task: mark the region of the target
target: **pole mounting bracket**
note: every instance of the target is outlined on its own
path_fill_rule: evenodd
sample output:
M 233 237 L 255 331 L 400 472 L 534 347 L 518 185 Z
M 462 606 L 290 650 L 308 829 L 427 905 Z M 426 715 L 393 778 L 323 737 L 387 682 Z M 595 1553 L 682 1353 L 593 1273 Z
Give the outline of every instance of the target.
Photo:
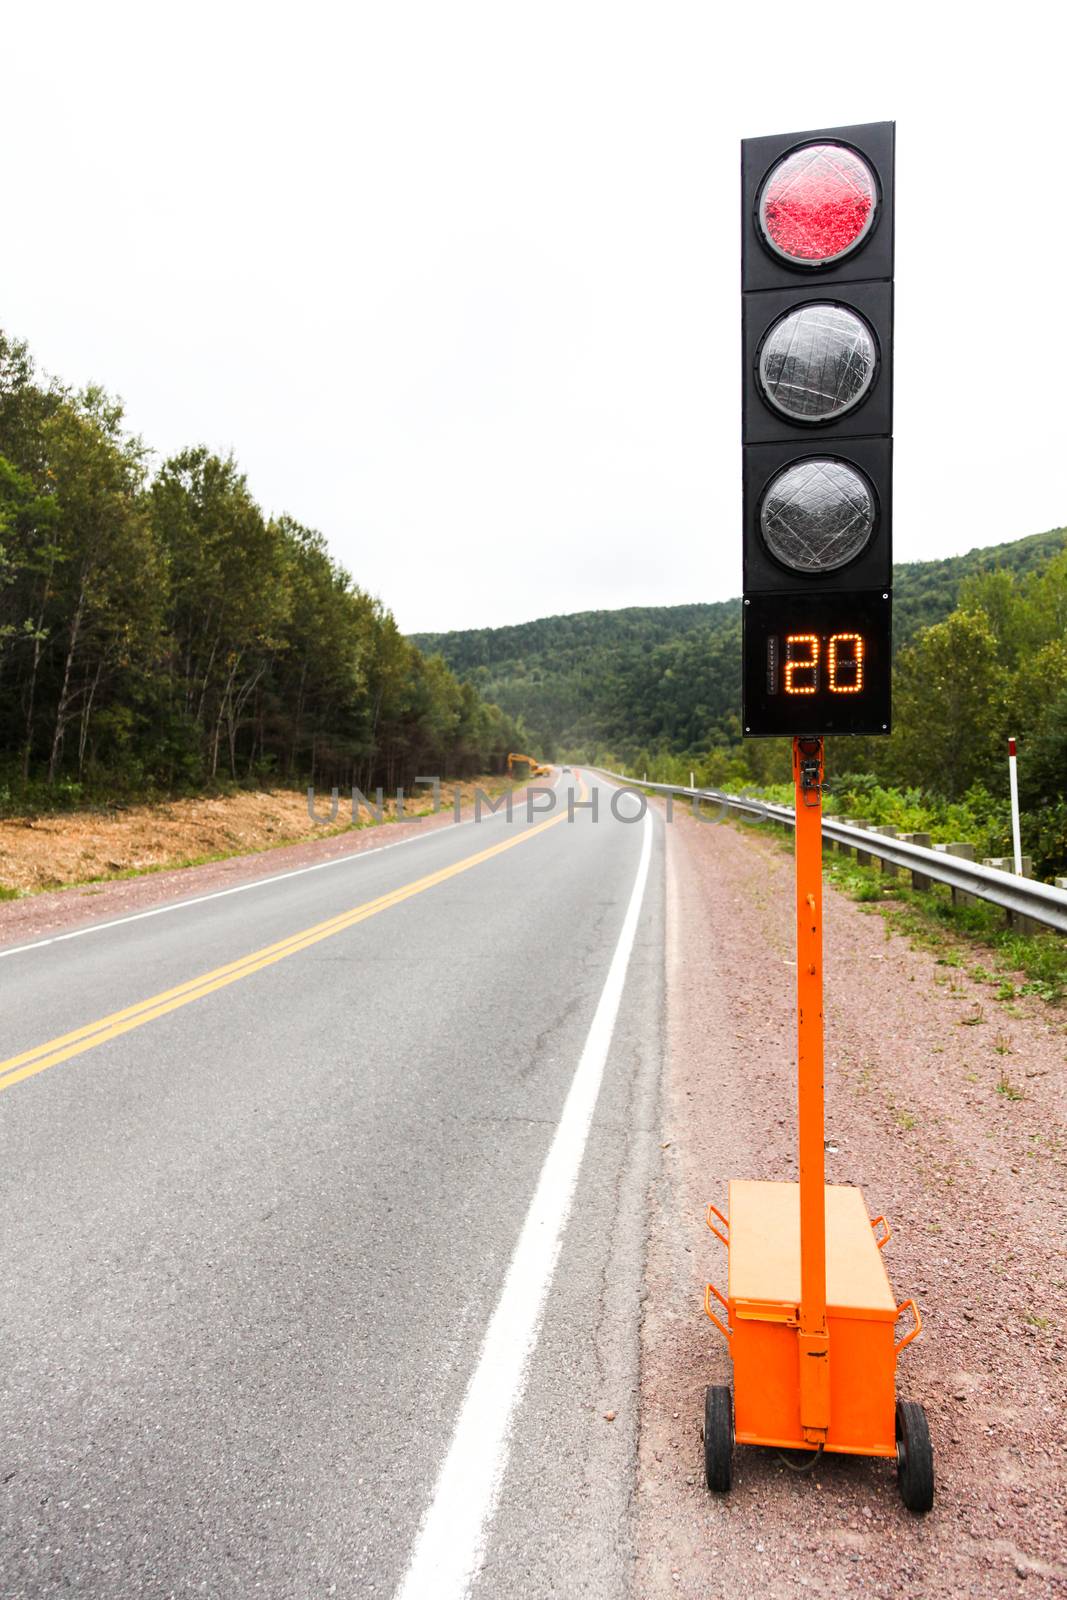
M 820 803 L 823 790 L 823 743 L 820 737 L 819 738 L 797 739 L 797 773 L 800 789 L 805 798 L 804 802 L 806 806 Z M 814 799 L 806 798 L 813 795 Z

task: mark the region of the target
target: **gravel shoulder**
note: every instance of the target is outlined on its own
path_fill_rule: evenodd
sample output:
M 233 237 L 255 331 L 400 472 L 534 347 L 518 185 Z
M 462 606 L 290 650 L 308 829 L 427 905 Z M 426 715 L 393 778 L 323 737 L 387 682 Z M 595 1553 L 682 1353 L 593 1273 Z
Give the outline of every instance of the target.
M 1067 1260 L 1067 1012 L 1031 998 L 1006 1012 L 981 985 L 890 931 L 877 913 L 827 889 L 827 1180 L 861 1185 L 872 1215 L 885 1210 L 894 1229 L 886 1261 L 897 1297 L 918 1299 L 926 1330 L 901 1358 L 897 1389 L 927 1407 L 935 1449 L 938 1500 L 928 1518 L 914 1518 L 902 1505 L 888 1463 L 829 1456 L 811 1476 L 796 1476 L 773 1451 L 739 1449 L 732 1494 L 713 1499 L 703 1486 L 700 1429 L 704 1385 L 729 1380 L 729 1356 L 701 1309 L 705 1281 L 725 1282 L 725 1259 L 702 1220 L 709 1199 L 725 1210 L 729 1177 L 796 1178 L 792 859 L 774 840 L 735 826 L 701 824 L 677 812 L 668 832 L 667 981 L 668 1066 L 663 1098 L 663 1165 L 653 1203 L 642 1330 L 642 1397 L 635 1593 L 645 1600 L 669 1594 L 703 1599 L 749 1589 L 762 1595 L 966 1596 L 1067 1595 Z

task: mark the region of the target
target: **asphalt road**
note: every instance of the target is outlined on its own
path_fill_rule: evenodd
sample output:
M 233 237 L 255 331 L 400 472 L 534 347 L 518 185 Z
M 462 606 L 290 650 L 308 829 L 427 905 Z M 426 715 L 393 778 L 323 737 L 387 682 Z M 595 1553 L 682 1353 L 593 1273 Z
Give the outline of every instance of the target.
M 331 866 L 0 957 L 0 1178 L 3 1212 L 3 1360 L 0 1366 L 0 1564 L 3 1596 L 387 1596 L 620 1597 L 631 1588 L 639 1309 L 647 1185 L 658 1154 L 655 1112 L 662 1051 L 663 884 L 661 820 L 622 824 L 608 810 L 611 789 L 599 779 L 600 818 L 503 817 L 435 832 Z

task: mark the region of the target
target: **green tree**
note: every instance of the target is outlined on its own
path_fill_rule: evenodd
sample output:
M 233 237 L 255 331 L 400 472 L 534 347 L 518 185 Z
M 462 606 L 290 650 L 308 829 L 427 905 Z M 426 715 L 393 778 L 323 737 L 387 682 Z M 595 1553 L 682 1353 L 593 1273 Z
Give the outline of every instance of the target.
M 895 731 L 891 740 L 893 765 L 912 782 L 954 799 L 963 795 L 974 782 L 987 779 L 1002 735 L 1007 674 L 999 662 L 997 639 L 984 613 L 955 611 L 944 621 L 929 628 L 899 654 L 895 685 Z
M 195 723 L 202 739 L 206 769 L 214 778 L 225 742 L 231 776 L 236 776 L 238 735 L 250 700 L 282 645 L 287 603 L 282 542 L 277 525 L 266 523 L 232 457 L 224 459 L 199 446 L 166 461 L 150 491 L 152 522 L 168 564 L 175 687 L 185 712 Z
M 48 543 L 56 558 L 47 560 L 47 605 L 37 625 L 54 647 L 55 692 L 47 767 L 48 781 L 55 781 L 70 725 L 77 724 L 77 769 L 83 770 L 94 706 L 115 675 L 158 652 L 162 607 L 159 566 L 142 496 L 145 451 L 140 441 L 123 434 L 121 406 L 96 387 L 58 406 L 41 427 L 47 473 L 56 486 Z
M 35 630 L 33 617 L 26 610 L 27 576 L 34 569 L 35 555 L 49 541 L 55 503 L 47 497 L 38 494 L 29 476 L 20 472 L 4 457 L 0 455 L 0 675 L 5 665 L 5 649 L 32 641 Z

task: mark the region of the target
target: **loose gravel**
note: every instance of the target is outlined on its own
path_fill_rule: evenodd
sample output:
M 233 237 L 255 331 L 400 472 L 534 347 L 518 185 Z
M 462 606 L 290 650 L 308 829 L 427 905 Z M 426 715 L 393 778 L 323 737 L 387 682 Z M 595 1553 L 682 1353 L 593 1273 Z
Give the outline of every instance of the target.
M 1036 1597 L 1067 1594 L 1067 1204 L 1067 1011 L 1030 998 L 1005 1009 L 984 986 L 892 932 L 874 910 L 827 890 L 827 1177 L 863 1187 L 871 1215 L 885 1211 L 895 1231 L 885 1257 L 897 1298 L 917 1297 L 925 1332 L 901 1357 L 897 1389 L 927 1408 L 934 1443 L 938 1493 L 933 1513 L 920 1519 L 904 1509 L 889 1462 L 829 1456 L 806 1478 L 788 1471 L 775 1451 L 738 1448 L 732 1494 L 713 1498 L 703 1486 L 700 1428 L 705 1384 L 730 1381 L 729 1355 L 701 1309 L 705 1281 L 726 1282 L 725 1253 L 703 1225 L 708 1200 L 725 1210 L 729 1177 L 796 1179 L 792 857 L 773 839 L 732 825 L 703 825 L 677 813 L 668 833 L 668 1076 L 663 1097 L 663 1167 L 655 1195 L 642 1328 L 642 1400 L 635 1592 L 639 1597 L 761 1595 Z

